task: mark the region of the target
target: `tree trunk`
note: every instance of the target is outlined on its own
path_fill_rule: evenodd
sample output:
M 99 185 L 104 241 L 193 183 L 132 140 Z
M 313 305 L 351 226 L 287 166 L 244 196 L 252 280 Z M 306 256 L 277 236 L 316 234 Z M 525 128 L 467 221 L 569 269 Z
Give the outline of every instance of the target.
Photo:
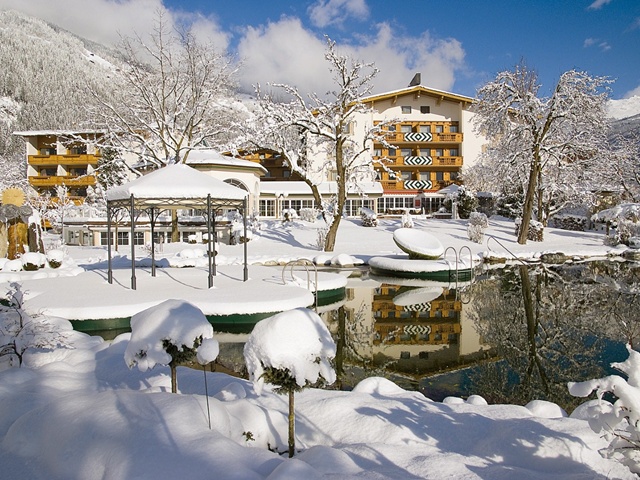
M 172 243 L 176 243 L 180 241 L 179 235 L 178 224 L 178 214 L 177 210 L 171 210 L 171 241 Z
M 523 207 L 522 217 L 517 241 L 520 244 L 525 245 L 527 241 L 528 234 L 532 213 L 538 175 L 538 167 L 539 163 L 536 157 L 531 166 L 528 185 Z
M 177 368 L 174 362 L 173 361 L 168 365 L 170 366 L 171 376 L 171 389 L 172 393 L 177 393 Z
M 293 457 L 295 453 L 295 429 L 294 396 L 294 392 L 291 388 L 288 393 L 289 397 L 289 414 L 288 418 L 289 422 L 288 429 L 288 453 L 289 459 Z
M 329 227 L 325 240 L 324 251 L 327 252 L 332 252 L 334 251 L 337 235 L 339 224 L 341 219 L 341 215 L 334 215 L 332 224 Z

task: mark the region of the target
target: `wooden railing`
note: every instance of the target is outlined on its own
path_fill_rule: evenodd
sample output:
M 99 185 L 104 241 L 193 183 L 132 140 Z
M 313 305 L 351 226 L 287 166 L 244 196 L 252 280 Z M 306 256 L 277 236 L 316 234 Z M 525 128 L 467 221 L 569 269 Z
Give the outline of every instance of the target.
M 76 165 L 97 164 L 99 157 L 95 155 L 85 154 L 81 154 L 77 155 L 28 155 L 28 163 L 31 165 Z
M 34 186 L 39 187 L 55 186 L 59 185 L 80 186 L 92 186 L 96 184 L 95 176 L 91 175 L 77 176 L 68 175 L 70 176 L 32 176 L 28 177 L 29 183 Z

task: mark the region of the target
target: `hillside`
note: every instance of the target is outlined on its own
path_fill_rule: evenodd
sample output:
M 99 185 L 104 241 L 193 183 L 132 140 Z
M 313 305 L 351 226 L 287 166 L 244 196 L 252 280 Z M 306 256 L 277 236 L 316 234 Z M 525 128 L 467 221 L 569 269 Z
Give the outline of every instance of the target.
M 89 86 L 107 95 L 118 73 L 117 61 L 114 56 L 109 58 L 107 49 L 84 40 L 39 20 L 14 11 L 0 11 L 0 63 L 3 67 L 0 73 L 0 156 L 7 159 L 23 151 L 23 141 L 12 137 L 11 132 L 18 130 L 65 128 L 81 128 L 86 120 L 86 106 L 89 101 Z

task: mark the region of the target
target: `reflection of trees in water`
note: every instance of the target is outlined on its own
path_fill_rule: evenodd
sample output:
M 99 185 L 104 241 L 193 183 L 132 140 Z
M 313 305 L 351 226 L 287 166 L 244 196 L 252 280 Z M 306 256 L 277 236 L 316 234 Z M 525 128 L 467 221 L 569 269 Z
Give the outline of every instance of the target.
M 623 341 L 617 324 L 630 328 L 630 316 L 626 316 L 625 309 L 637 308 L 637 297 L 631 304 L 628 297 L 621 298 L 607 286 L 604 278 L 620 278 L 620 272 L 598 264 L 583 264 L 567 268 L 533 267 L 522 266 L 505 269 L 498 277 L 474 284 L 471 315 L 485 341 L 496 346 L 503 361 L 489 363 L 478 369 L 473 379 L 473 393 L 481 394 L 491 403 L 506 402 L 524 404 L 533 399 L 544 399 L 558 403 L 569 411 L 583 400 L 570 396 L 566 385 L 568 381 L 577 381 L 601 376 L 603 372 L 596 359 L 601 353 L 605 337 Z M 625 310 L 615 306 L 624 305 Z

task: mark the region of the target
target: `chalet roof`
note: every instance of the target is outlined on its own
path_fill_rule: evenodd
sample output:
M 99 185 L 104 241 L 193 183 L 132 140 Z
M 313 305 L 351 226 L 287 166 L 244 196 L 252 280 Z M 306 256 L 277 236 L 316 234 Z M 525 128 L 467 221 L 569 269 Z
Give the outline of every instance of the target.
M 208 149 L 204 150 L 192 150 L 187 157 L 186 164 L 192 166 L 199 166 L 218 167 L 231 170 L 258 170 L 262 175 L 266 174 L 267 169 L 257 162 L 238 158 L 222 154 L 215 150 Z
M 370 96 L 361 98 L 360 101 L 363 103 L 372 103 L 407 95 L 425 95 L 444 100 L 454 102 L 461 102 L 467 104 L 473 103 L 474 99 L 470 97 L 436 89 L 426 87 L 422 85 L 417 85 Z

